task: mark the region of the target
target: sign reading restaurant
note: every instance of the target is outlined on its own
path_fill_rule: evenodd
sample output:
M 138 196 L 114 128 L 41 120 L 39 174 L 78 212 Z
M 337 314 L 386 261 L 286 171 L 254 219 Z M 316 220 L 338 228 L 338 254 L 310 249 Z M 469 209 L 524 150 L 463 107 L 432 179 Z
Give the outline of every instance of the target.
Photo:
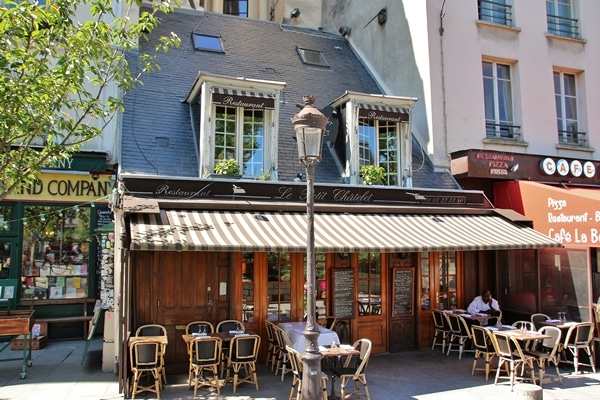
M 262 182 L 252 180 L 206 179 L 187 180 L 183 179 L 165 179 L 130 177 L 123 176 L 123 181 L 129 192 L 133 195 L 139 197 L 148 197 L 160 199 L 171 199 L 194 200 L 211 198 L 233 200 L 277 201 L 306 202 L 306 184 L 301 182 L 297 183 Z M 413 205 L 486 207 L 490 205 L 481 191 L 459 191 L 406 188 L 379 186 L 345 185 L 327 185 L 315 184 L 314 195 L 315 202 L 346 204 Z

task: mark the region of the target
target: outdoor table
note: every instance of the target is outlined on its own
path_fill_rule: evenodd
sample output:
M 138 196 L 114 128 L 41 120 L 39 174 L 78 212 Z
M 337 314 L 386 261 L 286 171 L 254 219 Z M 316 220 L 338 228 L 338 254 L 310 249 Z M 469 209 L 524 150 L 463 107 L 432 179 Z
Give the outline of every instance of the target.
M 293 348 L 297 350 L 301 354 L 305 352 L 305 342 L 304 331 L 306 326 L 306 322 L 284 322 L 278 324 L 278 327 L 282 329 L 288 336 Z M 320 332 L 320 335 L 318 339 L 318 345 L 321 346 L 330 345 L 334 342 L 339 344 L 339 338 L 336 332 L 316 324 Z
M 323 357 L 323 361 L 329 359 L 333 359 L 333 365 L 335 365 L 336 358 L 350 356 L 354 355 L 358 355 L 361 353 L 351 345 L 343 345 L 333 348 L 330 346 L 319 346 L 319 352 Z M 328 399 L 333 400 L 338 398 L 335 393 L 335 376 L 333 372 L 333 366 L 332 366 L 330 375 L 331 379 L 331 390 Z

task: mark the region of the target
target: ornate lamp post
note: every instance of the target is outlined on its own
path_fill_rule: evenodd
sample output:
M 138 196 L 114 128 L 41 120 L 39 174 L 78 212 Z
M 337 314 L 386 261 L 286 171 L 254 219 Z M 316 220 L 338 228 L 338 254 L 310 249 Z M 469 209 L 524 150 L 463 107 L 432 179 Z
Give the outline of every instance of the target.
M 296 115 L 292 119 L 296 135 L 300 162 L 304 164 L 306 169 L 307 191 L 307 253 L 306 257 L 307 263 L 307 286 L 306 290 L 307 302 L 307 322 L 304 334 L 306 341 L 305 351 L 302 356 L 303 364 L 303 375 L 302 400 L 313 400 L 321 397 L 321 355 L 318 349 L 318 339 L 320 334 L 315 316 L 316 303 L 315 294 L 315 281 L 316 275 L 314 247 L 314 175 L 315 165 L 320 162 L 324 130 L 329 120 L 315 107 L 315 96 L 304 96 L 304 108 Z

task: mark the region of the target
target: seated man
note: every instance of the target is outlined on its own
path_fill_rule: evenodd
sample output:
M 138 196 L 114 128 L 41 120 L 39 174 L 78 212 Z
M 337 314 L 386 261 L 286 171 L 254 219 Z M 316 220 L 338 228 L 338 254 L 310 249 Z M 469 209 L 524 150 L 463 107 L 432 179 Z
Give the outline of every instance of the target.
M 467 310 L 470 314 L 481 313 L 488 314 L 497 317 L 501 314 L 499 305 L 498 301 L 493 298 L 492 299 L 491 290 L 485 289 L 480 296 L 476 296 L 473 300 L 469 305 Z M 488 325 L 495 325 L 497 322 L 497 318 L 492 318 L 488 320 Z

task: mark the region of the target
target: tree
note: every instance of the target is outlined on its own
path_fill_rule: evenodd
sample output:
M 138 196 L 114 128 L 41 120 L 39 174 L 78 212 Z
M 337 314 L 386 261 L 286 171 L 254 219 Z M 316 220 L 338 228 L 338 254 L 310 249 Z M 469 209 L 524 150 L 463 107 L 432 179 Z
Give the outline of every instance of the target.
M 173 7 L 168 0 L 152 5 L 152 9 L 137 13 L 142 0 L 124 0 L 120 2 L 109 0 L 46 0 L 45 4 L 23 0 L 8 0 L 0 9 L 0 201 L 12 192 L 30 186 L 43 168 L 58 166 L 81 148 L 82 144 L 100 135 L 118 111 L 123 109 L 122 99 L 126 92 L 141 83 L 141 74 L 159 68 L 153 54 L 140 54 L 136 72 L 132 73 L 127 56 L 158 24 L 158 13 L 172 11 Z M 157 53 L 179 45 L 180 41 L 175 34 L 161 38 L 160 43 L 155 49 Z

